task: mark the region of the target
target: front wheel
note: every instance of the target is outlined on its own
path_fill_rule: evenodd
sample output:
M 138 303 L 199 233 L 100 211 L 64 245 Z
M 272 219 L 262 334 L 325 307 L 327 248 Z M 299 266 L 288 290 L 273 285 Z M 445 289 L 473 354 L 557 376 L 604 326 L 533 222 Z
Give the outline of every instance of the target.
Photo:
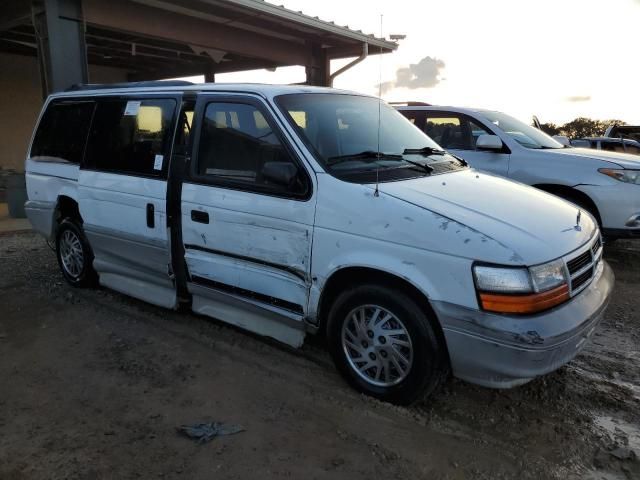
M 56 252 L 59 265 L 65 279 L 69 284 L 75 287 L 83 287 L 96 285 L 97 275 L 92 265 L 94 256 L 91 248 L 81 228 L 73 220 L 66 218 L 58 226 L 56 237 Z
M 350 384 L 358 390 L 381 400 L 404 405 L 410 404 L 430 394 L 438 385 L 448 372 L 446 349 L 436 334 L 434 324 L 435 320 L 410 297 L 398 290 L 376 285 L 361 285 L 339 295 L 329 313 L 327 328 L 330 351 L 337 368 Z

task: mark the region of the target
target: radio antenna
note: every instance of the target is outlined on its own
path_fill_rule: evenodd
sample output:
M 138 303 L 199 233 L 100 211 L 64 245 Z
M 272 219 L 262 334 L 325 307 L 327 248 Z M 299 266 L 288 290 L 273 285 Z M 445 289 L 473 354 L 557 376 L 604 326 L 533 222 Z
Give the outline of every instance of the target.
M 379 73 L 378 96 L 378 114 L 377 137 L 377 160 L 378 160 L 376 168 L 376 184 L 374 194 L 375 198 L 379 196 L 379 163 L 381 156 L 380 147 L 381 125 L 381 114 L 382 92 L 382 49 L 380 49 L 379 60 Z M 383 14 L 380 14 L 380 37 L 383 38 Z

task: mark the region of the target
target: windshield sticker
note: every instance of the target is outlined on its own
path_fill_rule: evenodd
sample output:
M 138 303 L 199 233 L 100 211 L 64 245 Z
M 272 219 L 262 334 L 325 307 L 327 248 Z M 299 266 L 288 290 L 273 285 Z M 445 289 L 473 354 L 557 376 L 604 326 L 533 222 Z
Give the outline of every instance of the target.
M 124 116 L 137 116 L 141 105 L 141 101 L 128 101 L 124 112 Z
M 154 168 L 154 170 L 162 170 L 163 166 L 163 155 L 155 155 Z

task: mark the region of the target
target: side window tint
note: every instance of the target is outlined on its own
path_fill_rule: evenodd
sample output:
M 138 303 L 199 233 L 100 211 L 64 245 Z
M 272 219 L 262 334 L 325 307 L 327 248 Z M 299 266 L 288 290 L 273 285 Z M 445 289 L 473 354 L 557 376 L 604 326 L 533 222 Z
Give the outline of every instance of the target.
M 475 150 L 478 137 L 483 134 L 492 134 L 489 130 L 467 117 L 462 117 L 452 116 L 450 117 L 430 117 L 426 119 L 425 133 L 445 149 L 471 150 Z
M 82 161 L 95 104 L 90 101 L 65 101 L 63 102 L 51 102 L 44 113 L 37 130 L 31 150 L 31 158 L 38 161 L 66 162 L 78 164 Z
M 197 165 L 197 174 L 221 183 L 239 186 L 249 190 L 293 194 L 303 194 L 306 190 L 306 184 L 297 165 L 282 144 L 264 115 L 255 107 L 249 104 L 231 103 L 209 103 L 205 110 L 198 150 Z
M 636 154 L 640 153 L 640 149 L 634 145 L 628 143 L 624 145 L 620 142 L 603 141 L 601 144 L 603 150 L 621 153 L 625 153 Z
M 158 100 L 117 100 L 101 100 L 97 105 L 87 147 L 86 164 L 89 168 L 116 173 L 150 176 L 161 176 L 167 162 L 165 158 L 169 152 L 172 133 L 173 120 L 176 102 L 170 99 Z
M 639 147 L 635 145 L 627 145 L 626 152 L 627 153 L 638 155 L 640 155 L 640 147 Z
M 425 125 L 425 133 L 441 146 L 446 149 L 451 149 L 462 148 L 462 145 L 469 144 L 469 138 L 465 143 L 461 123 L 459 117 L 427 117 Z

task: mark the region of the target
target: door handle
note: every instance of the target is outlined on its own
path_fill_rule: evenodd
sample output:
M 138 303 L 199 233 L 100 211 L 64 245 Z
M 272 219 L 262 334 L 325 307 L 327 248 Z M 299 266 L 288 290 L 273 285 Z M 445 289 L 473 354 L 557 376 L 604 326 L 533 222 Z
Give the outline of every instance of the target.
M 191 210 L 191 220 L 198 223 L 209 224 L 209 215 L 207 212 L 195 210 Z
M 147 227 L 149 228 L 153 228 L 155 227 L 155 223 L 154 206 L 151 202 L 146 205 L 146 217 Z

